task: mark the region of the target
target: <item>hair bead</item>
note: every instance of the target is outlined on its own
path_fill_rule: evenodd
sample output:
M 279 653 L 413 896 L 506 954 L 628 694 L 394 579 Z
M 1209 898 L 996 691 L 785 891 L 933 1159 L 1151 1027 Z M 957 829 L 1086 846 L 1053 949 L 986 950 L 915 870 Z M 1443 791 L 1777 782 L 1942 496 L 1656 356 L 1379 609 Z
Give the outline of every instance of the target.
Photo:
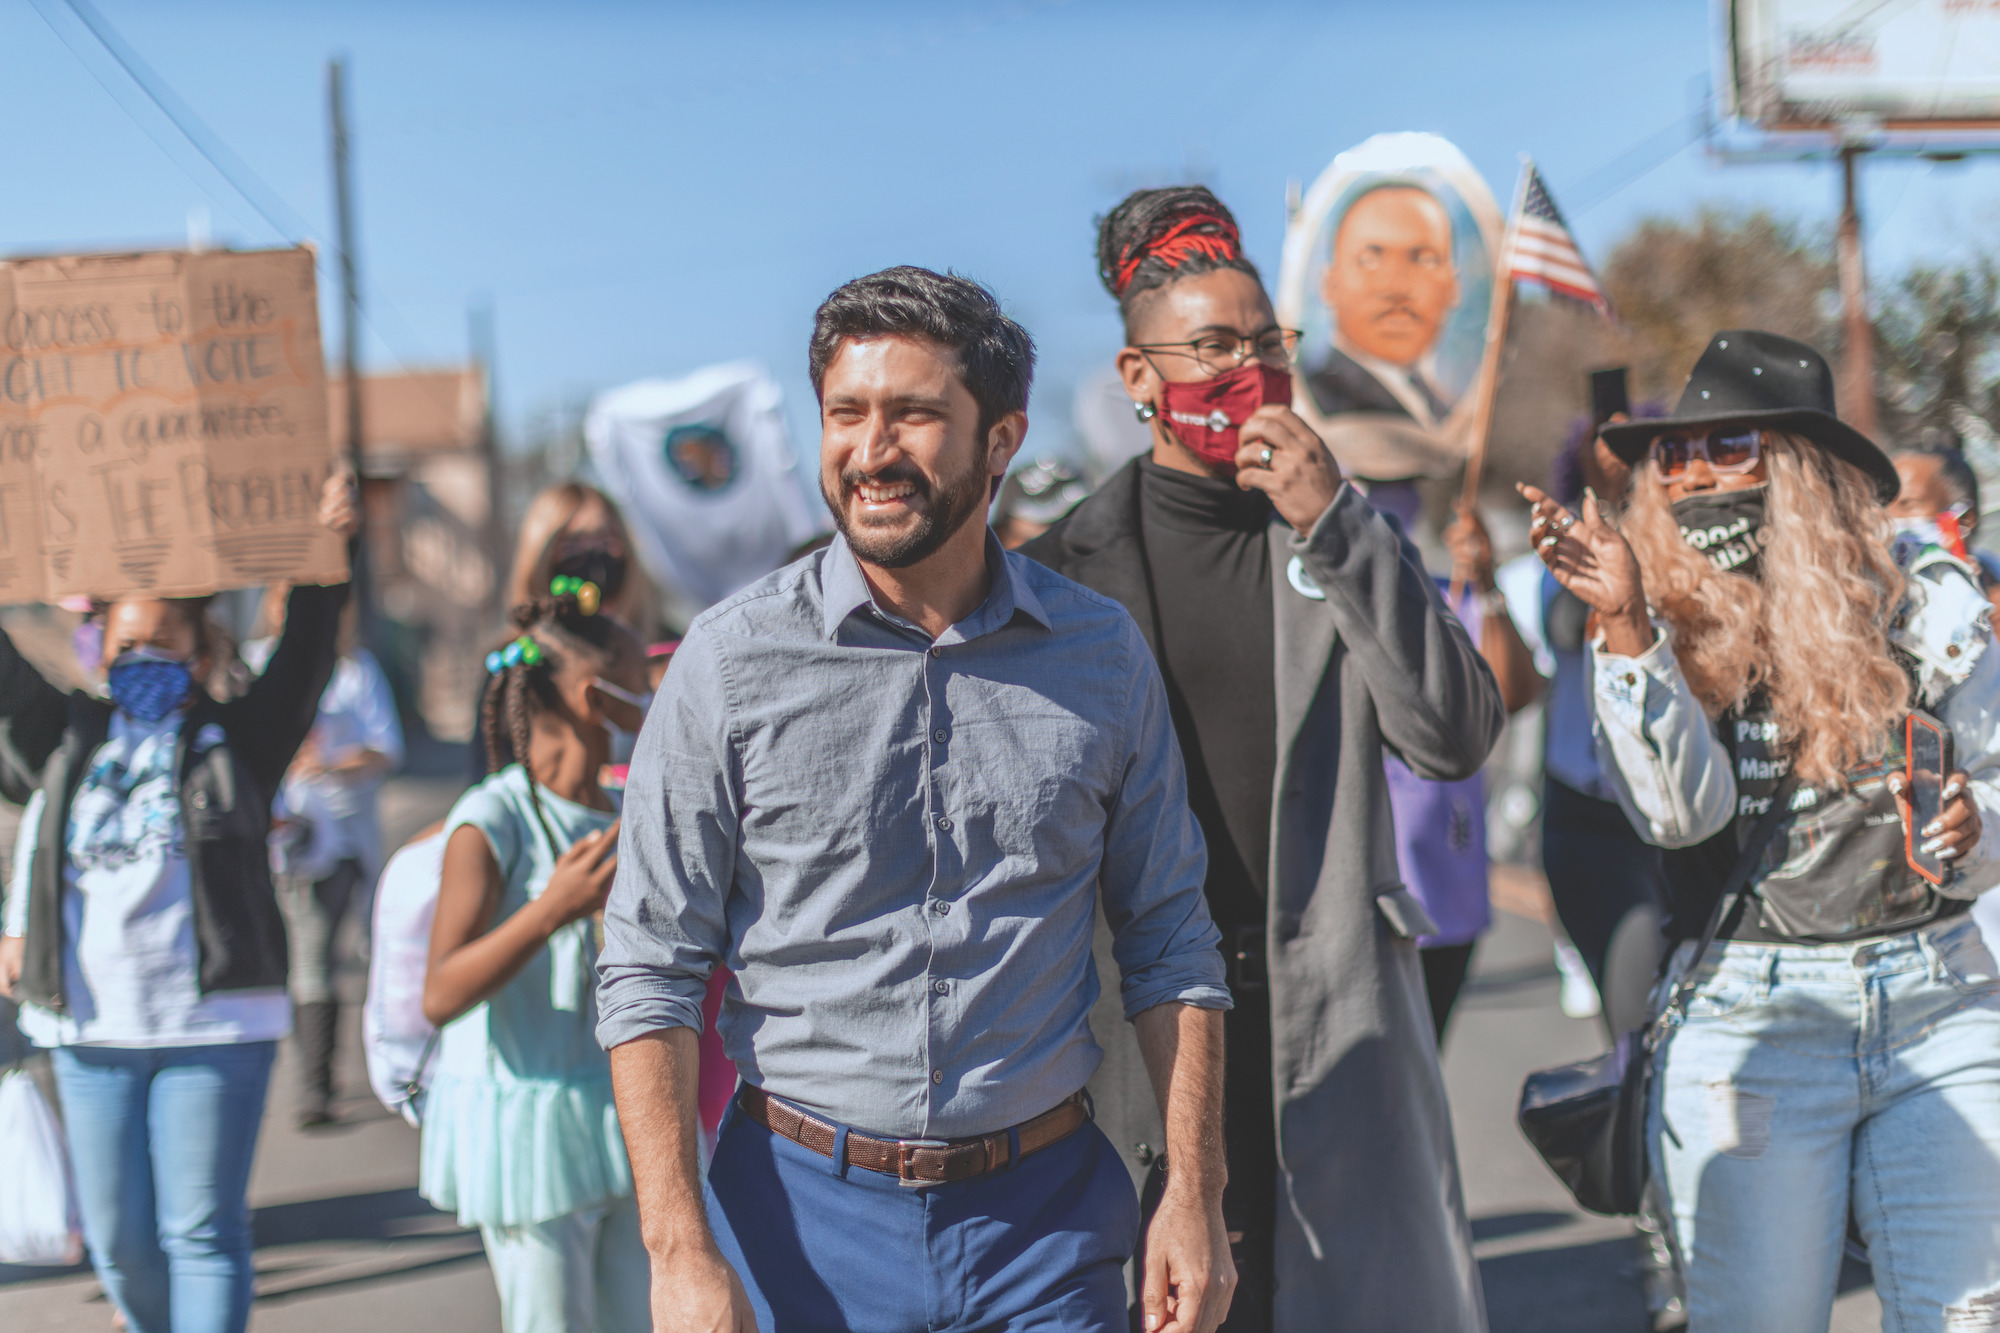
M 597 615 L 602 599 L 601 589 L 594 583 L 577 576 L 569 575 L 557 575 L 550 582 L 550 592 L 554 597 L 575 596 L 580 613 L 587 616 Z
M 535 666 L 543 661 L 544 655 L 540 645 L 531 637 L 524 634 L 501 648 L 491 652 L 486 656 L 485 665 L 489 674 L 496 674 L 508 668 L 519 665 Z

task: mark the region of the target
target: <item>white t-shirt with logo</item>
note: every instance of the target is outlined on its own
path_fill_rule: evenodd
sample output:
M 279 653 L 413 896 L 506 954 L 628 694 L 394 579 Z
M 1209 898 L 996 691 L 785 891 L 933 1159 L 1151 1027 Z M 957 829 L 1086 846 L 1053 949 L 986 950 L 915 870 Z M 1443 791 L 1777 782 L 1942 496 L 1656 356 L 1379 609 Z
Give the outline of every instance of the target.
M 174 757 L 183 717 L 179 712 L 152 724 L 144 722 L 115 712 L 106 742 L 92 755 L 71 807 L 64 878 L 63 1013 L 24 1003 L 19 1020 L 21 1031 L 39 1046 L 92 1045 L 134 1048 L 226 1044 L 279 1039 L 291 1029 L 291 1004 L 282 986 L 202 994 L 197 983 L 199 957 Z M 38 790 L 24 812 L 16 845 L 4 934 L 25 935 L 32 864 L 47 802 Z M 210 724 L 197 736 L 194 751 L 222 742 L 221 729 Z

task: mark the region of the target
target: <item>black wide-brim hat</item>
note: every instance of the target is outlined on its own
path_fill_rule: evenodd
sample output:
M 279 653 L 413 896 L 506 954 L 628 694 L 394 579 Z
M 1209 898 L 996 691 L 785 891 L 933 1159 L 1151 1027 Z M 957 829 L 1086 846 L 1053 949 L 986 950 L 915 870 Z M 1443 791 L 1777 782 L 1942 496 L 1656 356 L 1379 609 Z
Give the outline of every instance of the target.
M 1888 457 L 1875 443 L 1836 416 L 1833 375 L 1824 357 L 1806 343 L 1755 329 L 1718 332 L 1694 366 L 1672 416 L 1607 425 L 1600 434 L 1618 458 L 1634 466 L 1644 459 L 1655 436 L 1701 426 L 1739 423 L 1801 436 L 1828 453 L 1861 469 L 1874 483 L 1881 503 L 1890 503 L 1900 490 L 1900 479 Z

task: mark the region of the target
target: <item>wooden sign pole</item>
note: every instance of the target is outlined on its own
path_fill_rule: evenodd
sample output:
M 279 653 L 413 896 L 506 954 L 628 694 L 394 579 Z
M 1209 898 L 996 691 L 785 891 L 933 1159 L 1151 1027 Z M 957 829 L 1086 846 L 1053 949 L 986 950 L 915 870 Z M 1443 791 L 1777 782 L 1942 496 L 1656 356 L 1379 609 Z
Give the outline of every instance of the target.
M 1476 413 L 1461 495 L 1461 504 L 1476 504 L 1497 397 L 1501 357 L 1514 296 L 1513 257 L 1520 217 L 1533 164 L 1525 155 L 1496 265 L 1492 301 L 1486 330 L 1481 373 L 1479 379 L 1481 396 Z M 1463 594 L 1463 584 L 1454 571 L 1448 604 L 1455 607 Z

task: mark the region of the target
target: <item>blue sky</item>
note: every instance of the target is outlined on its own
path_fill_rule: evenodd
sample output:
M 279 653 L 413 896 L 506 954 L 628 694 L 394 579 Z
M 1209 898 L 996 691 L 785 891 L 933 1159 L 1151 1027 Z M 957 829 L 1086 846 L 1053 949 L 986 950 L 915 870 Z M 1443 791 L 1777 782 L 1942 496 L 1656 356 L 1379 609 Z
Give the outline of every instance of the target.
M 350 59 L 362 257 L 373 312 L 372 367 L 464 357 L 468 305 L 490 300 L 495 314 L 504 427 L 517 433 L 527 413 L 625 381 L 750 355 L 778 371 L 796 424 L 812 429 L 803 354 L 813 306 L 841 280 L 898 262 L 953 268 L 990 283 L 1039 341 L 1043 359 L 1031 430 L 1046 447 L 1067 438 L 1067 390 L 1119 345 L 1111 304 L 1094 277 L 1092 220 L 1131 188 L 1202 177 L 1239 213 L 1252 256 L 1275 278 L 1288 179 L 1309 182 L 1337 152 L 1380 130 L 1421 129 L 1451 137 L 1506 198 L 1521 151 L 1533 153 L 1588 253 L 1599 259 L 1639 217 L 1713 201 L 1766 205 L 1811 224 L 1831 220 L 1838 183 L 1827 166 L 1719 166 L 1691 146 L 1614 190 L 1671 145 L 1710 68 L 1711 9 L 1697 0 L 1603 3 L 1124 3 L 1117 0 L 721 5 L 591 3 L 149 3 L 97 0 L 106 19 L 321 239 L 332 235 L 323 64 L 335 52 Z M 267 245 L 281 240 L 182 142 L 56 0 L 38 0 L 84 53 L 81 63 L 28 0 L 0 0 L 0 81 L 8 105 L 0 252 L 182 243 L 201 212 L 218 242 Z M 2000 213 L 2000 164 L 1933 165 L 1870 163 L 1863 195 L 1874 277 L 1972 248 Z

